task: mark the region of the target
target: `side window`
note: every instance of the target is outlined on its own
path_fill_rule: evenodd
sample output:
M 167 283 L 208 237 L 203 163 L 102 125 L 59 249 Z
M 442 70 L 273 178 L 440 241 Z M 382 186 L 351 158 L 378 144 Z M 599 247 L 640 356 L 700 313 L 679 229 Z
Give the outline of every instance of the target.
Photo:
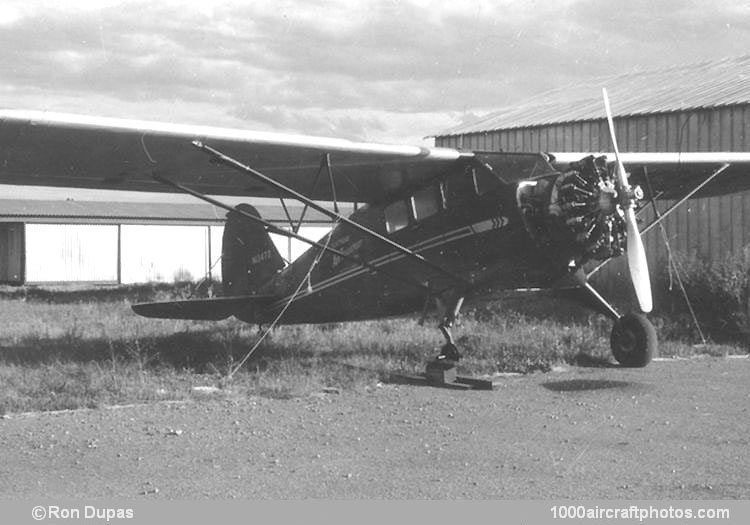
M 442 194 L 440 186 L 430 186 L 422 189 L 416 192 L 412 198 L 412 201 L 415 214 L 415 219 L 419 221 L 434 215 L 438 213 L 442 207 Z
M 475 190 L 478 195 L 482 195 L 497 187 L 499 185 L 499 181 L 496 176 L 487 169 L 476 170 L 472 168 Z
M 465 171 L 453 174 L 446 179 L 445 188 L 445 195 L 448 208 L 470 201 L 475 195 L 475 187 L 471 168 L 467 167 Z
M 406 227 L 409 222 L 409 209 L 406 201 L 398 201 L 385 208 L 385 215 L 386 229 L 388 233 L 393 233 Z

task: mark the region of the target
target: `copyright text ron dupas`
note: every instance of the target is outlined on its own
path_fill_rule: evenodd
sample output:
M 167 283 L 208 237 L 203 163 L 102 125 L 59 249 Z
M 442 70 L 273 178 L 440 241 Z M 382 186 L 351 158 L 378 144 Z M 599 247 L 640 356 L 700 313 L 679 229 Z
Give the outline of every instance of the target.
M 37 505 L 31 511 L 33 519 L 38 521 L 47 520 L 76 520 L 85 519 L 109 521 L 118 520 L 130 519 L 134 518 L 134 512 L 132 508 L 120 508 L 98 507 L 91 505 L 87 505 L 79 507 L 66 507 L 55 505 Z

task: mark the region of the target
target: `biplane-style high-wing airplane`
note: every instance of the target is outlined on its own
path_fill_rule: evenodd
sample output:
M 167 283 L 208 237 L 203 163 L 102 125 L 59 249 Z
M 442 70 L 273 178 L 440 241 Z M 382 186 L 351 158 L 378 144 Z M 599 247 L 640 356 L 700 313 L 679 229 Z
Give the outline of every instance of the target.
M 646 366 L 657 344 L 654 328 L 643 314 L 652 310 L 648 269 L 635 215 L 639 204 L 662 198 L 688 198 L 701 188 L 715 195 L 750 188 L 750 178 L 743 172 L 750 164 L 750 153 L 618 153 L 608 104 L 613 153 L 505 153 L 361 143 L 330 139 L 15 110 L 0 111 L 0 183 L 13 184 L 189 193 L 228 210 L 222 250 L 223 297 L 133 305 L 134 312 L 149 317 L 219 320 L 232 316 L 251 323 L 324 323 L 396 316 L 423 311 L 434 303 L 439 308 L 445 344 L 438 358 L 459 359 L 450 329 L 463 303 L 515 289 L 559 289 L 565 296 L 593 307 L 615 321 L 610 341 L 615 359 L 624 366 Z M 331 217 L 334 229 L 309 250 L 287 266 L 269 238 L 269 232 L 300 238 L 294 231 L 281 230 L 263 219 L 251 205 L 228 206 L 219 201 L 221 195 L 267 197 L 296 200 Z M 583 267 L 590 260 L 608 260 L 625 252 L 641 312 L 621 314 L 591 286 Z M 364 203 L 349 218 L 339 214 L 337 202 Z

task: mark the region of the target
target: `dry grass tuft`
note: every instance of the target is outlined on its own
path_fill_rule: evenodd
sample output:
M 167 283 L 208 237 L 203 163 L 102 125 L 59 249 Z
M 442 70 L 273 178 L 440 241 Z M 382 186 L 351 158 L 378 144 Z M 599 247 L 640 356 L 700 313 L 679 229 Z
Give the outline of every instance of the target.
M 57 295 L 54 303 L 17 296 L 0 299 L 4 329 L 0 335 L 0 413 L 78 408 L 159 400 L 203 399 L 207 394 L 193 387 L 216 386 L 221 390 L 210 395 L 233 396 L 256 395 L 288 399 L 323 391 L 343 391 L 369 388 L 393 373 L 421 373 L 427 360 L 437 354 L 442 341 L 434 319 L 421 326 L 413 319 L 384 320 L 321 326 L 305 325 L 278 327 L 260 346 L 258 350 L 236 374 L 229 375 L 259 338 L 257 328 L 231 320 L 215 323 L 144 319 L 133 314 L 125 300 L 98 297 L 66 302 Z M 508 301 L 468 310 L 454 332 L 464 356 L 459 365 L 461 374 L 476 375 L 504 372 L 546 371 L 561 363 L 597 366 L 609 364 L 609 322 L 593 315 L 551 303 Z M 667 342 L 664 346 L 671 355 L 688 355 L 697 351 L 685 344 Z M 736 347 L 712 347 L 712 353 L 737 353 Z

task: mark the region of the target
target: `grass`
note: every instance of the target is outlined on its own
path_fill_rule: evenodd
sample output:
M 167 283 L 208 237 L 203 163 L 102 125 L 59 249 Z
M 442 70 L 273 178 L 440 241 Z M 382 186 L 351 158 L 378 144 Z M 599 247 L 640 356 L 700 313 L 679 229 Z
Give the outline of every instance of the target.
M 54 304 L 45 296 L 13 295 L 0 298 L 3 326 L 0 336 L 0 413 L 65 409 L 168 400 L 182 400 L 212 396 L 261 396 L 285 398 L 307 395 L 330 388 L 346 391 L 370 388 L 394 373 L 414 374 L 423 371 L 426 361 L 438 353 L 442 340 L 433 319 L 420 326 L 414 318 L 315 326 L 311 325 L 283 326 L 274 330 L 242 368 L 229 375 L 259 338 L 258 328 L 232 320 L 215 323 L 145 319 L 132 314 L 128 301 L 135 295 L 142 300 L 143 292 L 127 290 L 127 301 L 118 292 L 92 297 L 85 294 L 55 294 Z M 465 311 L 461 324 L 453 330 L 464 356 L 458 369 L 466 375 L 518 372 L 546 371 L 559 364 L 609 365 L 609 322 L 597 316 L 551 302 L 509 300 Z M 669 340 L 661 345 L 668 355 L 690 355 L 698 351 L 720 355 L 742 351 L 738 347 L 716 345 L 698 350 L 684 343 Z M 219 387 L 213 394 L 193 389 L 196 385 Z
M 692 306 L 703 330 L 711 340 L 725 342 L 747 342 L 750 331 L 750 251 L 746 250 L 739 253 L 728 253 L 709 260 L 693 254 L 679 253 L 675 255 L 675 262 L 679 270 L 686 291 L 691 300 Z M 672 322 L 668 327 L 670 335 L 677 337 L 681 334 L 691 330 L 693 322 L 680 289 L 676 285 L 668 286 L 669 278 L 665 268 L 657 277 L 663 284 L 660 288 L 662 293 L 657 296 L 657 305 L 661 311 L 666 312 Z

